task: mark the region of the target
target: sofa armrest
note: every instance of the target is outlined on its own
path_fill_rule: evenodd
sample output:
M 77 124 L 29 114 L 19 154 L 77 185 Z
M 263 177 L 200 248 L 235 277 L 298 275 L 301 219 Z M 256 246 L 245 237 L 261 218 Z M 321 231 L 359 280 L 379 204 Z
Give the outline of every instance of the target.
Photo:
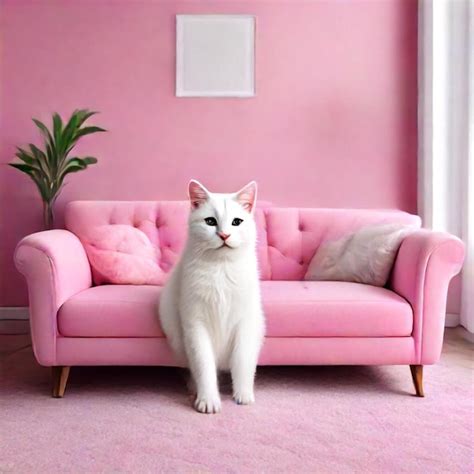
M 16 249 L 14 258 L 17 269 L 26 277 L 28 287 L 31 331 L 33 347 L 36 358 L 41 365 L 50 366 L 56 365 L 57 311 L 66 300 L 75 294 L 91 286 L 91 271 L 87 256 L 79 239 L 71 232 L 64 230 L 50 230 L 29 235 L 20 241 Z
M 446 303 L 449 283 L 452 277 L 461 270 L 464 257 L 464 245 L 462 241 L 449 234 L 421 229 L 406 237 L 400 247 L 394 266 L 389 287 L 407 300 L 412 306 L 414 315 L 413 334 L 415 340 L 416 364 L 434 364 L 439 358 L 442 347 L 445 319 Z

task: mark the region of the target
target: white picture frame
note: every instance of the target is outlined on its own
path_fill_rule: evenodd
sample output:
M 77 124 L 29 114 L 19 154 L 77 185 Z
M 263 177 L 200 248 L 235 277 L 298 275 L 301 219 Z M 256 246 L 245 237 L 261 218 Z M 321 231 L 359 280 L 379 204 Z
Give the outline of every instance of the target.
M 256 20 L 254 15 L 229 15 L 225 14 L 205 15 L 181 15 L 176 15 L 176 97 L 238 97 L 242 98 L 255 96 L 255 34 Z

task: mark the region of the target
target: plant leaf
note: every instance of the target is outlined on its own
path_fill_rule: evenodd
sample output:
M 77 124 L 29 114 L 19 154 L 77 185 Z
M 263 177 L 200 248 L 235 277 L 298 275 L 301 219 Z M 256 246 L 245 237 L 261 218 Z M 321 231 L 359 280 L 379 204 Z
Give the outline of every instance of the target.
M 31 176 L 35 176 L 34 175 L 37 170 L 36 168 L 28 164 L 18 163 L 8 163 L 8 165 L 21 171 Z
M 97 163 L 97 159 L 94 157 L 86 157 L 82 158 L 78 157 L 71 157 L 62 168 L 60 172 L 60 175 L 64 172 L 68 170 L 72 167 L 78 167 L 81 169 L 85 169 L 89 165 Z
M 85 169 L 87 167 L 81 164 L 71 164 L 65 169 L 61 176 L 64 176 L 70 173 L 77 172 Z
M 48 163 L 48 160 L 44 152 L 37 147 L 33 144 L 30 143 L 29 146 L 37 164 L 44 175 L 44 176 L 49 177 L 47 178 L 52 177 L 52 171 Z
M 68 174 L 77 172 L 86 169 L 89 165 L 97 163 L 98 160 L 94 157 L 87 157 L 81 158 L 77 157 L 73 157 L 67 161 L 66 165 L 61 171 L 58 177 L 58 186 L 61 187 L 65 178 Z
M 84 166 L 80 165 L 72 165 L 66 168 L 61 174 L 58 179 L 58 183 L 57 185 L 59 189 L 62 185 L 66 176 L 71 173 L 73 173 L 84 170 L 85 168 Z
M 33 177 L 32 178 L 36 185 L 44 202 L 51 202 L 51 201 L 53 197 L 45 182 L 43 180 Z
M 87 165 L 89 165 L 96 164 L 98 161 L 98 159 L 94 157 L 90 156 L 89 156 L 82 158 L 83 162 Z
M 35 162 L 35 158 L 33 157 L 27 152 L 23 149 L 19 147 L 17 147 L 17 151 L 18 150 L 15 154 L 19 159 L 28 164 L 33 165 Z
M 63 126 L 61 116 L 57 113 L 53 113 L 53 125 L 54 147 L 56 151 L 54 155 L 54 166 L 58 167 L 58 164 L 61 159 L 61 150 L 63 149 L 62 142 L 62 134 Z
M 49 143 L 45 142 L 46 148 L 46 154 L 48 166 L 48 168 L 52 170 L 54 169 L 55 157 L 56 153 L 54 149 L 54 148 L 51 147 Z
M 84 122 L 89 118 L 94 115 L 98 113 L 97 111 L 90 111 L 87 109 L 82 109 L 77 111 L 78 117 L 78 126 L 81 127 Z
M 43 163 L 47 165 L 47 158 L 44 152 L 41 150 L 35 145 L 31 143 L 29 145 L 30 149 L 33 154 L 33 155 L 38 161 L 42 161 Z
M 86 135 L 98 132 L 104 132 L 108 131 L 100 127 L 94 126 L 88 126 L 90 127 L 85 127 L 80 129 L 76 134 L 74 138 L 76 142 L 78 138 L 79 138 Z
M 32 120 L 37 126 L 43 135 L 45 139 L 49 142 L 50 145 L 54 145 L 54 141 L 52 136 L 49 130 L 44 123 L 43 123 L 37 119 L 33 118 Z
M 18 163 L 9 163 L 9 166 L 13 167 L 29 175 L 34 182 L 38 189 L 43 200 L 46 201 L 50 199 L 50 194 L 44 181 L 39 177 L 37 173 L 37 169 L 29 165 Z
M 66 126 L 63 131 L 62 136 L 62 141 L 61 145 L 60 154 L 63 154 L 63 158 L 67 157 L 66 156 L 66 149 L 69 147 L 72 140 L 80 126 L 78 123 L 79 119 L 79 111 L 75 110 L 72 114 Z
M 53 117 L 53 129 L 54 137 L 57 144 L 57 142 L 61 135 L 63 127 L 62 120 L 59 114 L 54 112 Z
M 33 121 L 37 126 L 40 130 L 44 138 L 44 143 L 47 151 L 46 156 L 47 154 L 47 160 L 48 166 L 53 170 L 55 165 L 56 159 L 55 160 L 56 154 L 56 148 L 54 140 L 52 135 L 48 128 L 42 122 L 38 120 L 33 118 Z

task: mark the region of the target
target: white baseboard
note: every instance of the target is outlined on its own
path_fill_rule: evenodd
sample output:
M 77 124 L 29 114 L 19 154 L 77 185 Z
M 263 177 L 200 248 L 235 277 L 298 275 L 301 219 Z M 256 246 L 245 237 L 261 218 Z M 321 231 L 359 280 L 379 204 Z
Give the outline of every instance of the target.
M 455 313 L 448 313 L 446 314 L 445 327 L 453 328 L 459 326 L 460 322 L 460 315 Z
M 29 320 L 28 307 L 0 307 L 0 321 L 5 320 Z

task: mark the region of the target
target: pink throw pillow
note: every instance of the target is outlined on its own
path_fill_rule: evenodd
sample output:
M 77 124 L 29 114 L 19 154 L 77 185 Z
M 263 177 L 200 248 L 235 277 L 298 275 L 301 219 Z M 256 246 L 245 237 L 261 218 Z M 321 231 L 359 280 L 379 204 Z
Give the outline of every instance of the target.
M 145 233 L 129 225 L 101 225 L 89 230 L 87 236 L 82 239 L 87 254 L 92 268 L 93 279 L 95 284 L 108 284 L 163 285 L 165 278 L 165 274 L 158 265 L 156 251 Z

